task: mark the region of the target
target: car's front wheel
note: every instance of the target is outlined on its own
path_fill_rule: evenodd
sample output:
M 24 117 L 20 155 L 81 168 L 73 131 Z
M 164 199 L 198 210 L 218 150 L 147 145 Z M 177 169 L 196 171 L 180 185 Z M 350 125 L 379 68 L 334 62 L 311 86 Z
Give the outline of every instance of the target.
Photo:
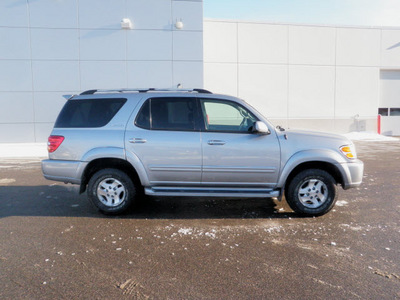
M 136 188 L 130 177 L 125 173 L 116 169 L 105 169 L 97 172 L 90 178 L 88 185 L 88 197 L 93 204 L 104 214 L 114 214 L 112 215 L 120 214 L 127 211 L 132 205 L 134 201 L 136 193 Z
M 323 215 L 331 210 L 335 204 L 337 199 L 337 188 L 335 179 L 326 171 L 318 169 L 309 169 L 300 172 L 292 179 L 287 188 L 285 193 L 286 199 L 289 205 L 296 213 L 313 216 Z

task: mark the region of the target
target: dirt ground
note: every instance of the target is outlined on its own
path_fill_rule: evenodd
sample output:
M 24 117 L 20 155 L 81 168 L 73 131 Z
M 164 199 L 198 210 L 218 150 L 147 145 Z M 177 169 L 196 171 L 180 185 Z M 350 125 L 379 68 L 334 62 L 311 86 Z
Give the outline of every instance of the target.
M 333 211 L 319 218 L 302 218 L 291 212 L 286 203 L 266 199 L 162 198 L 147 198 L 131 213 L 122 217 L 106 217 L 97 212 L 84 195 L 79 195 L 77 187 L 47 180 L 42 177 L 39 160 L 0 161 L 0 299 L 249 299 L 400 299 L 400 142 L 358 142 L 357 147 L 359 156 L 365 163 L 364 182 L 360 188 L 340 192 L 337 204 Z

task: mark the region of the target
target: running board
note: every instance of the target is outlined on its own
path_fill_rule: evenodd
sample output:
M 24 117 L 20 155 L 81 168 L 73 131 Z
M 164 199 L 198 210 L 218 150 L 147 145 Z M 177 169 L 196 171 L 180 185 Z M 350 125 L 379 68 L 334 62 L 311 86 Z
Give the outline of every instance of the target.
M 204 187 L 145 187 L 145 195 L 158 196 L 187 196 L 210 197 L 229 197 L 252 198 L 272 198 L 280 196 L 280 191 L 271 189 L 251 188 L 234 188 L 236 189 L 228 188 Z

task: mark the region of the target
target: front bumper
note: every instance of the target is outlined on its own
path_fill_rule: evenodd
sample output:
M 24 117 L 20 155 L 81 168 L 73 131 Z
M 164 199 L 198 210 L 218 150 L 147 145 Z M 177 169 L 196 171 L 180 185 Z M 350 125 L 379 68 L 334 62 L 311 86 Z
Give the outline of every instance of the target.
M 61 181 L 66 183 L 79 184 L 81 183 L 82 175 L 88 162 L 77 161 L 55 160 L 48 159 L 42 161 L 42 172 L 45 178 L 51 180 L 57 181 Z
M 364 167 L 364 163 L 357 159 L 356 160 L 349 162 L 340 164 L 340 168 L 342 173 L 343 181 L 343 189 L 347 189 L 359 186 L 362 183 Z

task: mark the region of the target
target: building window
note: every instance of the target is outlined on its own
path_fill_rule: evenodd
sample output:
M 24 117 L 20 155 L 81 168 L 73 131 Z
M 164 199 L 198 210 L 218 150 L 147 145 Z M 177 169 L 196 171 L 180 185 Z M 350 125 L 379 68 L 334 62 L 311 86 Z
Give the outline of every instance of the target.
M 388 108 L 378 108 L 378 114 L 382 116 L 388 116 Z
M 390 116 L 400 116 L 400 108 L 390 108 Z

